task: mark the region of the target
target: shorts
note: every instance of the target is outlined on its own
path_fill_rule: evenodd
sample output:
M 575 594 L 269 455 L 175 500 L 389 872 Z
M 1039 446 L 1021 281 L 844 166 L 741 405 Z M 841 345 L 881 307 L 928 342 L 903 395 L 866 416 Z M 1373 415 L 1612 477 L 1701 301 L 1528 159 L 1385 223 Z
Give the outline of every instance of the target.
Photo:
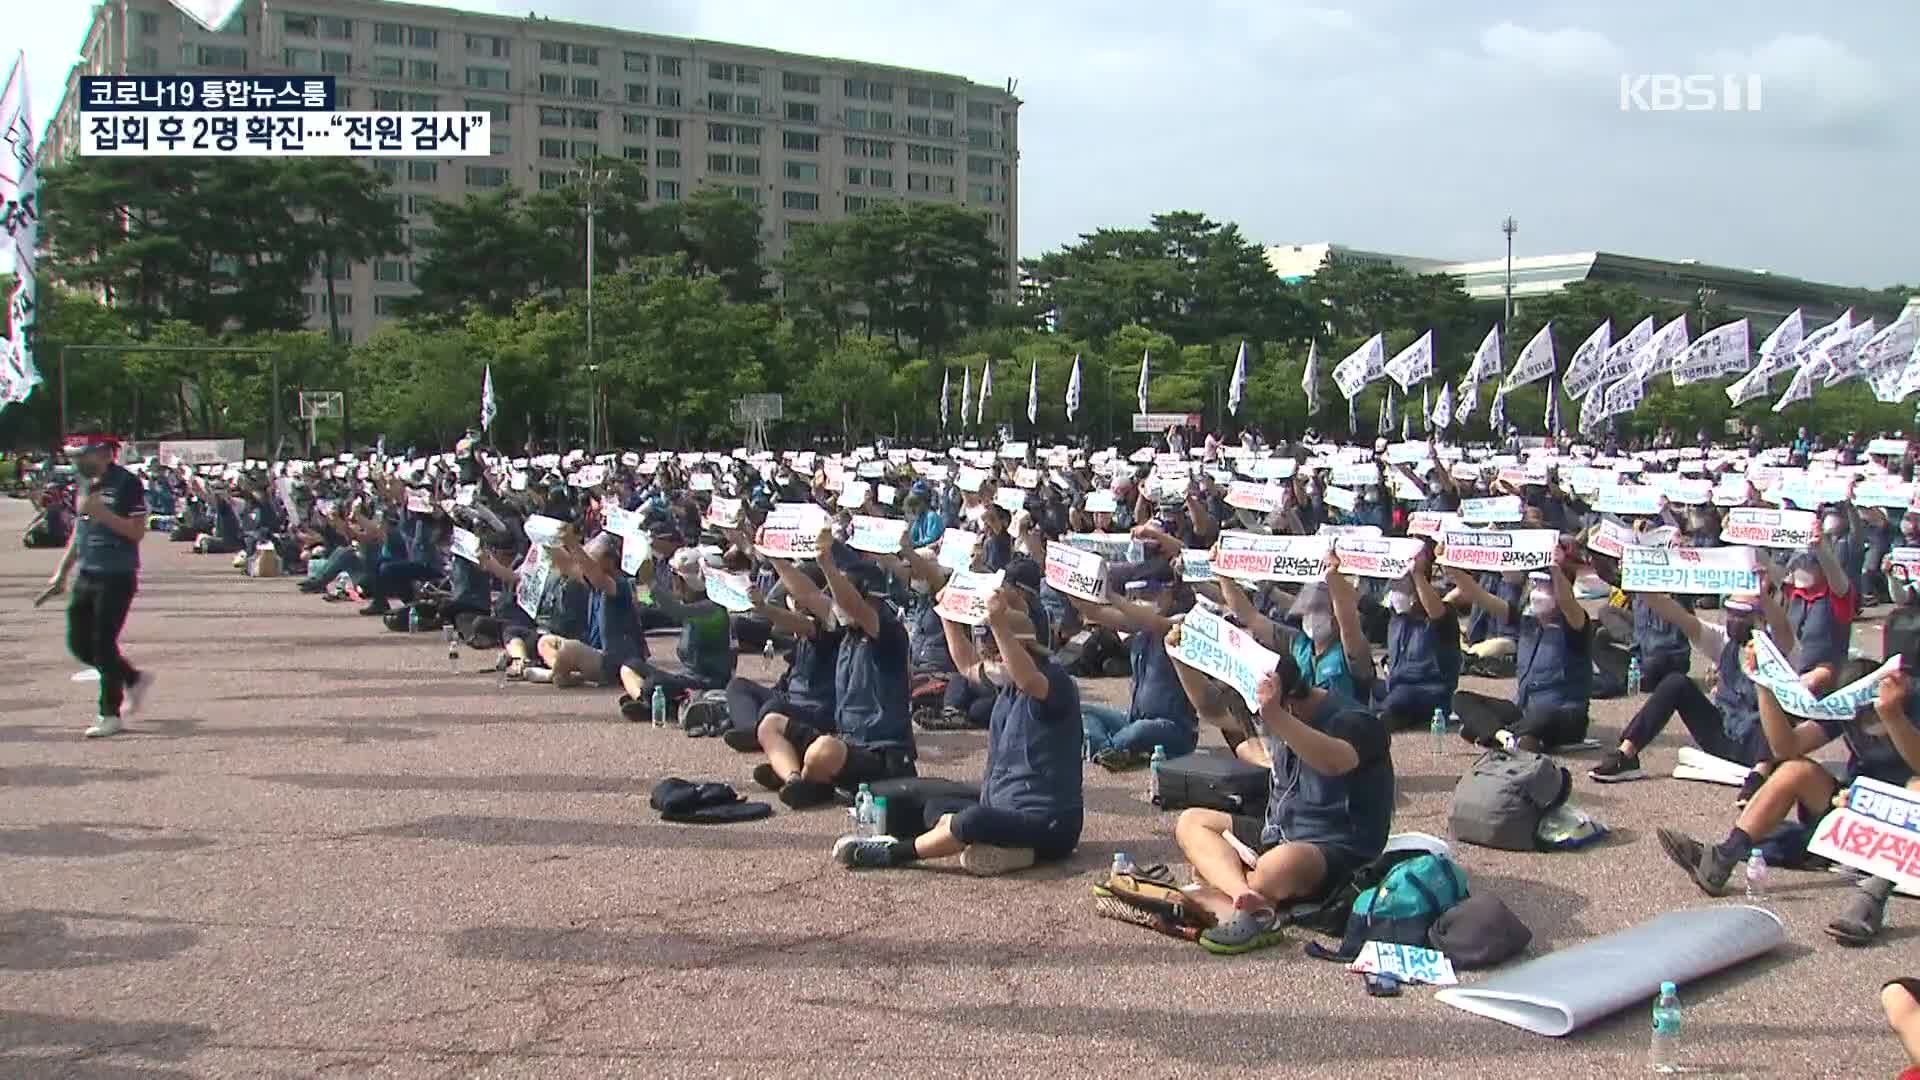
M 874 783 L 891 778 L 918 775 L 914 761 L 905 751 L 877 749 L 842 739 L 847 749 L 846 761 L 833 780 L 835 787 L 854 787 L 862 783 Z M 803 757 L 813 742 L 829 734 L 802 721 L 790 718 L 784 733 L 796 752 Z
M 758 719 L 763 719 L 769 714 L 778 713 L 789 718 L 789 739 L 795 726 L 803 726 L 816 732 L 831 734 L 834 730 L 833 716 L 830 709 L 793 699 L 783 694 L 775 693 L 760 709 Z
M 1357 871 L 1373 862 L 1377 856 L 1367 856 L 1351 847 L 1314 841 L 1299 841 L 1311 844 L 1319 850 L 1326 865 L 1326 874 L 1317 891 L 1310 895 L 1289 898 L 1290 903 L 1307 904 L 1320 902 L 1346 885 Z M 1265 822 L 1263 818 L 1240 815 L 1232 815 L 1232 836 L 1260 856 L 1280 845 L 1264 843 Z
M 1081 824 L 1077 817 L 1071 822 L 1029 815 L 983 806 L 971 799 L 935 798 L 926 803 L 924 815 L 925 827 L 930 830 L 947 814 L 953 814 L 952 831 L 956 839 L 967 845 L 980 844 L 998 847 L 1031 849 L 1039 862 L 1057 861 L 1070 855 L 1078 844 Z

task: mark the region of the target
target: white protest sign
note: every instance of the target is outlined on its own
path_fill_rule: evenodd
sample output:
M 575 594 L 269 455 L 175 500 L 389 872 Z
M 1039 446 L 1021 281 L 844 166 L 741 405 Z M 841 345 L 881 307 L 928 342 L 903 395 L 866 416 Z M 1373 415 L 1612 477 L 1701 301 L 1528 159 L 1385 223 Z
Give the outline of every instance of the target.
M 1249 463 L 1246 469 L 1247 474 L 1255 479 L 1276 480 L 1284 480 L 1292 478 L 1298 470 L 1298 462 L 1293 458 L 1256 459 Z
M 707 569 L 704 575 L 707 597 L 730 613 L 744 613 L 752 610 L 750 579 L 747 574 L 716 569 Z
M 1323 580 L 1328 568 L 1332 538 L 1283 535 L 1271 536 L 1232 530 L 1221 533 L 1211 562 L 1216 576 L 1252 581 L 1317 582 Z
M 1915 485 L 1910 482 L 1904 482 L 1893 476 L 1863 478 L 1855 483 L 1853 500 L 1856 505 L 1906 509 L 1912 502 L 1915 494 Z
M 846 543 L 855 550 L 879 554 L 897 554 L 905 544 L 908 524 L 903 520 L 856 514 L 851 517 L 852 534 Z
M 1339 487 L 1327 487 L 1323 493 L 1323 498 L 1327 505 L 1343 511 L 1350 512 L 1358 506 L 1358 496 L 1353 492 L 1347 489 Z
M 409 489 L 407 493 L 406 505 L 409 512 L 418 514 L 431 513 L 433 508 L 431 495 L 428 491 L 417 489 Z
M 982 625 L 987 619 L 987 600 L 1000 586 L 1004 577 L 1003 571 L 985 574 L 959 570 L 951 576 L 937 599 L 936 609 L 942 617 L 954 622 L 970 626 Z
M 1654 477 L 1656 487 L 1670 503 L 1682 506 L 1704 505 L 1710 501 L 1712 493 L 1712 484 L 1704 479 L 1696 479 L 1674 474 L 1659 474 Z
M 1920 793 L 1861 776 L 1848 789 L 1843 804 L 1820 819 L 1807 852 L 1892 882 L 1904 892 L 1920 892 Z
M 1717 548 L 1661 547 L 1627 545 L 1620 556 L 1620 589 L 1627 592 L 1723 595 L 1758 592 L 1763 581 L 1753 548 L 1737 546 Z
M 1887 572 L 1897 580 L 1909 582 L 1920 580 L 1920 547 L 1903 547 L 1894 547 L 1886 556 Z
M 1044 570 L 1046 583 L 1061 593 L 1096 602 L 1103 602 L 1106 598 L 1106 562 L 1101 556 L 1066 543 L 1048 543 Z
M 836 500 L 836 507 L 847 510 L 858 510 L 865 506 L 871 494 L 871 486 L 867 481 L 854 480 L 845 482 Z
M 1117 508 L 1117 502 L 1113 493 L 1109 490 L 1096 490 L 1088 493 L 1085 498 L 1084 509 L 1089 513 L 1114 513 Z
M 1316 531 L 1315 535 L 1339 538 L 1355 537 L 1360 538 L 1377 538 L 1383 535 L 1381 528 L 1376 525 L 1358 525 L 1322 524 Z
M 1183 581 L 1189 583 L 1211 582 L 1217 580 L 1213 570 L 1208 552 L 1191 549 L 1186 549 L 1180 555 L 1180 568 Z
M 1076 533 L 1065 536 L 1064 543 L 1096 554 L 1110 562 L 1120 561 L 1135 562 L 1144 558 L 1144 549 L 1140 542 L 1133 540 L 1127 533 Z
M 980 534 L 964 529 L 950 528 L 944 531 L 940 540 L 937 561 L 939 565 L 953 571 L 964 571 L 970 568 L 980 540 Z
M 1279 656 L 1261 645 L 1249 634 L 1206 607 L 1197 607 L 1186 614 L 1181 626 L 1178 645 L 1169 652 L 1173 659 L 1221 681 L 1237 691 L 1251 710 L 1258 712 L 1257 688 L 1261 679 L 1275 669 Z
M 1444 549 L 1438 561 L 1444 566 L 1480 571 L 1517 571 L 1543 569 L 1551 565 L 1559 537 L 1554 529 L 1499 530 L 1460 529 L 1444 533 Z
M 1712 501 L 1716 506 L 1729 507 L 1745 505 L 1749 497 L 1749 483 L 1744 477 L 1737 475 L 1728 475 L 1720 479 L 1713 488 Z
M 1364 942 L 1359 955 L 1346 966 L 1349 972 L 1387 976 L 1406 983 L 1446 986 L 1458 985 L 1457 975 L 1448 956 L 1437 950 L 1376 940 Z
M 1869 441 L 1866 450 L 1869 455 L 1878 456 L 1904 457 L 1908 447 L 1908 440 L 1889 438 L 1874 438 Z
M 897 490 L 894 485 L 884 484 L 877 484 L 874 488 L 874 498 L 879 504 L 891 507 L 897 504 Z
M 1464 519 L 1457 514 L 1433 511 L 1421 511 L 1410 514 L 1406 530 L 1410 536 L 1421 537 L 1438 537 L 1450 528 L 1457 528 L 1464 524 Z
M 1660 514 L 1664 497 L 1661 488 L 1649 485 L 1618 485 L 1601 488 L 1596 495 L 1593 507 L 1596 513 L 1629 516 L 1654 516 Z
M 515 593 L 516 604 L 531 618 L 538 618 L 541 600 L 553 571 L 552 563 L 544 546 L 536 542 L 529 550 L 519 569 L 519 578 Z
M 524 520 L 523 529 L 530 542 L 536 546 L 546 546 L 558 543 L 562 531 L 565 527 L 565 523 L 548 516 L 533 513 Z
M 1523 506 L 1520 496 L 1503 496 L 1462 500 L 1458 516 L 1467 522 L 1478 523 L 1513 523 L 1523 520 Z
M 1823 696 L 1816 696 L 1802 683 L 1798 674 L 1765 631 L 1756 629 L 1751 638 L 1753 646 L 1751 653 L 1743 653 L 1741 660 L 1743 668 L 1752 679 L 1770 690 L 1783 710 L 1791 715 L 1818 721 L 1850 720 L 1861 709 L 1872 705 L 1876 698 L 1879 682 L 1887 675 L 1901 669 L 1900 657 L 1896 654 L 1863 678 Z
M 1807 511 L 1736 507 L 1728 511 L 1721 533 L 1722 542 L 1780 549 L 1808 549 L 1818 527 L 1815 513 Z
M 1336 463 L 1332 469 L 1332 484 L 1348 488 L 1361 488 L 1370 486 L 1379 482 L 1380 474 L 1378 467 L 1370 462 Z
M 1639 539 L 1629 526 L 1614 520 L 1606 519 L 1598 523 L 1588 536 L 1587 543 L 1589 550 L 1619 559 L 1626 547 L 1639 543 Z
M 741 521 L 742 499 L 716 496 L 711 501 L 704 515 L 705 523 L 716 528 L 725 529 L 739 528 Z
M 475 533 L 457 526 L 452 529 L 451 542 L 451 550 L 454 555 L 472 563 L 478 563 L 480 555 L 480 541 Z
M 1411 572 L 1425 545 L 1421 540 L 1412 538 L 1383 538 L 1341 537 L 1336 540 L 1334 549 L 1338 557 L 1340 572 L 1364 577 L 1397 581 Z
M 1023 509 L 1029 493 L 1026 489 L 1015 487 L 1002 487 L 997 489 L 994 498 L 994 503 L 1011 514 L 1016 513 Z
M 828 517 L 824 509 L 812 503 L 781 503 L 769 514 L 756 542 L 756 547 L 760 553 L 769 557 L 798 560 L 812 559 L 817 556 L 818 534 L 827 523 Z
M 958 471 L 955 483 L 963 492 L 974 493 L 979 492 L 983 484 L 988 478 L 988 474 L 982 470 L 961 466 Z
M 1229 487 L 1225 500 L 1228 506 L 1261 513 L 1273 513 L 1284 509 L 1290 488 L 1286 485 L 1235 481 Z
M 642 517 L 640 513 L 609 504 L 604 509 L 604 527 L 606 531 L 627 538 L 636 539 L 646 534 L 642 526 Z

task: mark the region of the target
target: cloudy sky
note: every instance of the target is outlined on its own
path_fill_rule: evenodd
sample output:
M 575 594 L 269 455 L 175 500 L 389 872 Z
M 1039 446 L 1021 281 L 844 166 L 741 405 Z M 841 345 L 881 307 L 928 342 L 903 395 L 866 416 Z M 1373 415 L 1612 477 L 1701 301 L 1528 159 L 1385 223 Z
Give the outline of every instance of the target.
M 1152 212 L 1189 208 L 1235 222 L 1262 244 L 1332 241 L 1380 250 L 1469 260 L 1502 253 L 1501 218 L 1518 218 L 1517 254 L 1598 250 L 1744 266 L 1851 285 L 1920 284 L 1920 219 L 1914 195 L 1920 164 L 1920 67 L 1911 63 L 1920 7 L 1909 0 L 1867 0 L 1837 9 L 1767 0 L 1731 5 L 1615 0 L 1605 5 L 1548 0 L 1525 5 L 1393 0 L 1317 5 L 1281 0 L 1187 0 L 1181 3 L 1003 0 L 905 4 L 883 0 L 469 0 L 448 6 L 550 17 L 936 69 L 995 85 L 1016 78 L 1021 110 L 1020 251 L 1037 255 L 1098 226 L 1143 223 Z M 1620 76 L 1663 74 L 1758 75 L 1764 92 L 1760 112 L 1622 112 Z M 89 0 L 38 0 L 10 26 L 27 50 L 38 117 L 44 123 L 91 17 Z

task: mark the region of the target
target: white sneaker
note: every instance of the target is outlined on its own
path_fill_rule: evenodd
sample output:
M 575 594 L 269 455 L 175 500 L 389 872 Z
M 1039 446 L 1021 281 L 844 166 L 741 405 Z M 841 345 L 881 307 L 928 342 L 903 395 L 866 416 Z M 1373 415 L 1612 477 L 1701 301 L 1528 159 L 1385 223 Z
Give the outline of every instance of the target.
M 95 724 L 84 731 L 85 738 L 101 738 L 115 736 L 123 731 L 123 725 L 120 717 L 102 716 L 96 719 Z
M 138 714 L 142 710 L 145 696 L 152 684 L 154 676 L 149 672 L 142 672 L 138 681 L 127 685 L 123 691 L 122 717 Z
M 963 849 L 960 858 L 961 869 L 972 875 L 982 877 L 992 877 L 1027 869 L 1036 864 L 1035 850 L 1028 848 L 1013 848 L 979 844 L 972 844 Z

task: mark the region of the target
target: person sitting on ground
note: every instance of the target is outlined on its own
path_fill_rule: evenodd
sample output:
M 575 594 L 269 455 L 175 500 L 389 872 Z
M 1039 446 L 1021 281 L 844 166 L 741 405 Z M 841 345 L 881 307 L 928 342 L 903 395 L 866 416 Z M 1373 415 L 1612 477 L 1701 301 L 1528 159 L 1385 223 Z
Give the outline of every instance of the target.
M 755 613 L 769 622 L 775 631 L 791 636 L 794 642 L 787 669 L 770 689 L 744 678 L 734 678 L 727 686 L 730 727 L 722 736 L 725 744 L 739 752 L 760 751 L 759 729 L 765 718 L 776 714 L 821 732 L 835 732 L 835 687 L 837 655 L 844 631 L 834 620 L 831 598 L 824 592 L 826 577 L 816 564 L 798 563 L 783 559 L 770 559 L 782 582 L 775 597 L 767 597 L 756 591 L 751 594 Z M 784 584 L 790 575 L 806 581 L 798 590 Z
M 242 551 L 245 543 L 234 490 L 226 485 L 208 484 L 207 490 L 213 516 L 213 526 L 210 532 L 201 534 L 195 543 L 195 550 L 206 554 L 235 554 Z
M 1805 680 L 1808 688 L 1819 695 L 1839 685 L 1834 681 L 1840 666 L 1847 661 L 1852 622 L 1857 613 L 1857 596 L 1830 546 L 1817 535 L 1810 543 L 1810 550 L 1796 552 L 1787 563 L 1786 615 L 1795 645 L 1789 659 L 1801 675 L 1812 677 Z
M 693 692 L 724 689 L 732 679 L 736 661 L 728 611 L 707 596 L 703 557 L 697 548 L 681 548 L 671 559 L 671 594 L 654 593 L 654 605 L 682 627 L 676 655 L 684 668 L 679 673 L 665 670 L 650 662 L 643 644 L 637 657 L 621 670 L 621 680 L 626 692 L 620 703 L 621 713 L 630 720 L 644 720 L 650 715 L 651 701 L 656 688 L 666 691 L 670 711 L 677 706 L 677 700 Z M 688 734 L 705 734 L 691 729 Z
M 1131 697 L 1126 711 L 1092 702 L 1082 705 L 1084 734 L 1092 761 L 1113 772 L 1146 766 L 1155 748 L 1161 748 L 1169 758 L 1193 753 L 1198 741 L 1198 720 L 1195 708 L 1182 687 L 1175 664 L 1167 654 L 1165 638 L 1178 617 L 1194 606 L 1193 590 L 1170 568 L 1126 583 L 1125 597 L 1101 605 L 1073 596 L 1072 603 L 1086 621 L 1131 634 L 1129 641 L 1132 662 Z
M 776 713 L 765 716 L 759 726 L 759 741 L 769 760 L 754 769 L 753 778 L 762 788 L 778 792 L 783 803 L 798 811 L 832 801 L 835 788 L 915 774 L 914 739 L 909 710 L 910 652 L 906 632 L 884 601 L 884 573 L 835 544 L 831 526 L 819 531 L 817 563 L 827 582 L 834 619 L 845 631 L 836 654 L 834 734 L 828 734 L 800 720 Z M 796 575 L 782 579 L 803 607 L 819 610 L 810 582 Z
M 1286 651 L 1258 686 L 1259 721 L 1273 766 L 1269 801 L 1264 821 L 1201 808 L 1186 808 L 1177 819 L 1174 835 L 1201 888 L 1189 894 L 1215 914 L 1217 925 L 1201 934 L 1201 945 L 1214 953 L 1234 955 L 1281 941 L 1281 912 L 1289 905 L 1319 901 L 1340 887 L 1383 852 L 1389 834 L 1394 804 L 1394 773 L 1386 724 L 1350 697 L 1316 687 Z
M 958 855 L 965 871 L 986 877 L 1068 857 L 1079 842 L 1084 814 L 1079 691 L 1074 679 L 1041 647 L 1031 623 L 1021 612 L 1026 602 L 1019 590 L 1003 586 L 988 599 L 985 626 L 973 629 L 946 620 L 949 649 L 962 671 L 998 687 L 989 731 L 986 768 L 978 801 L 936 798 L 928 801 L 924 820 L 928 830 L 915 837 L 840 838 L 833 847 L 833 859 L 850 868 L 894 867 Z
M 1711 698 L 1683 671 L 1670 671 L 1650 687 L 1648 697 L 1625 728 L 1619 745 L 1588 773 L 1591 780 L 1606 783 L 1643 779 L 1640 754 L 1677 714 L 1698 746 L 1708 754 L 1751 767 L 1767 757 L 1766 739 L 1760 723 L 1756 686 L 1740 665 L 1740 654 L 1762 622 L 1777 641 L 1792 641 L 1785 614 L 1768 591 L 1755 594 L 1735 594 L 1726 598 L 1724 628 L 1704 621 L 1665 594 L 1645 593 L 1636 595 L 1658 618 L 1678 628 L 1701 655 L 1714 663 L 1717 676 Z
M 1435 709 L 1450 711 L 1460 676 L 1461 661 L 1459 615 L 1446 602 L 1432 580 L 1432 546 L 1428 544 L 1407 576 L 1390 584 L 1386 602 L 1391 615 L 1388 630 L 1387 670 L 1375 703 L 1390 729 L 1414 728 L 1428 723 Z
M 1497 678 L 1512 678 L 1518 633 L 1517 616 L 1524 606 L 1528 578 L 1525 572 L 1482 571 L 1475 574 L 1474 579 L 1481 591 L 1504 601 L 1503 614 L 1498 618 L 1491 610 L 1476 603 L 1462 590 L 1456 587 L 1449 591 L 1446 598 L 1450 606 L 1469 610 L 1463 638 L 1464 648 L 1463 664 L 1466 674 Z
M 1904 977 L 1891 980 L 1882 986 L 1881 1001 L 1888 1022 L 1898 1037 L 1910 1064 L 1896 1080 L 1920 1080 L 1920 979 Z
M 1789 717 L 1770 688 L 1760 684 L 1757 695 L 1761 724 L 1776 766 L 1742 812 L 1726 838 L 1717 845 L 1707 845 L 1677 830 L 1656 830 L 1662 849 L 1708 896 L 1722 896 L 1733 871 L 1794 812 L 1812 828 L 1830 809 L 1835 796 L 1856 778 L 1868 777 L 1893 786 L 1920 789 L 1914 778 L 1920 767 L 1920 696 L 1909 673 L 1920 660 L 1920 649 L 1901 656 L 1903 668 L 1881 678 L 1874 700 L 1844 720 L 1819 721 Z M 1878 938 L 1894 882 L 1880 877 L 1861 877 L 1852 896 L 1825 930 L 1842 945 L 1863 946 Z M 1839 780 L 1810 755 L 1836 739 L 1843 739 L 1849 752 L 1846 778 Z M 1867 661 L 1850 661 L 1844 674 L 1849 682 L 1870 675 L 1874 666 Z
M 1299 630 L 1261 615 L 1238 583 L 1222 580 L 1220 590 L 1231 614 L 1258 642 L 1271 649 L 1288 654 L 1313 686 L 1328 689 L 1348 699 L 1363 702 L 1370 697 L 1376 673 L 1372 652 L 1364 633 L 1357 589 L 1339 570 L 1338 556 L 1330 553 L 1322 582 L 1308 584 L 1290 603 L 1287 615 L 1300 621 Z
M 549 673 L 548 680 L 558 689 L 589 683 L 604 687 L 624 686 L 623 668 L 636 671 L 646 654 L 637 614 L 632 580 L 621 571 L 619 537 L 610 533 L 601 533 L 583 548 L 570 528 L 563 530 L 561 546 L 550 549 L 554 575 L 580 583 L 587 587 L 588 605 L 584 638 L 564 638 L 552 632 L 539 638 L 537 650 Z
M 1545 570 L 1530 573 L 1526 608 L 1518 613 L 1517 678 L 1516 697 L 1511 701 L 1471 691 L 1458 692 L 1454 703 L 1463 720 L 1462 736 L 1481 745 L 1492 745 L 1501 733 L 1509 734 L 1520 749 L 1536 751 L 1578 742 L 1586 737 L 1593 671 L 1591 656 L 1593 628 L 1585 610 L 1576 599 L 1566 572 L 1557 562 Z M 1468 570 L 1448 568 L 1459 592 L 1502 624 L 1515 620 L 1507 600 L 1487 593 Z

